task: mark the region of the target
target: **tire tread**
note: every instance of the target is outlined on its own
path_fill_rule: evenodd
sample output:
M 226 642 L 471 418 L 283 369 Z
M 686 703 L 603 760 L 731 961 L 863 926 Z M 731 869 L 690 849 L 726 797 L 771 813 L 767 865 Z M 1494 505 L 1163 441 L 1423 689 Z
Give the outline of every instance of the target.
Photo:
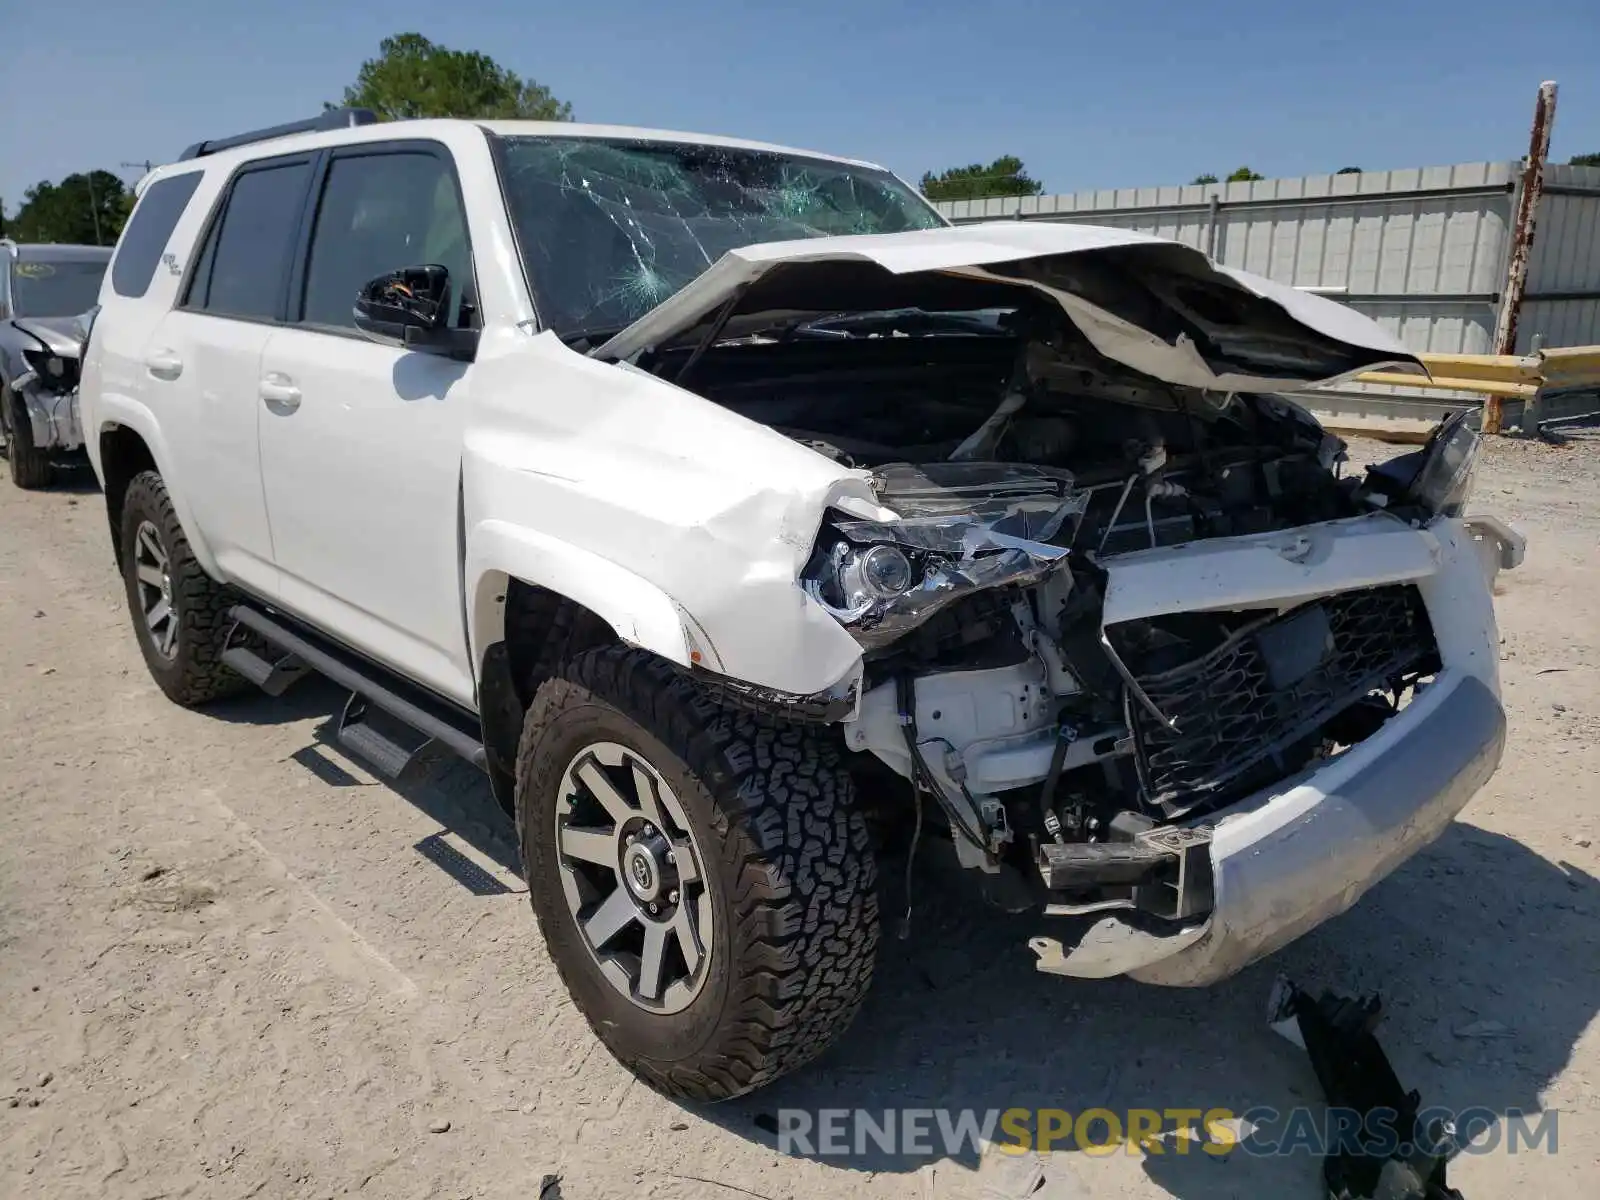
M 530 707 L 518 755 L 518 835 L 524 840 L 524 787 L 543 729 L 564 707 L 598 698 L 644 726 L 682 760 L 713 797 L 726 878 L 734 879 L 728 903 L 736 931 L 727 1018 L 700 1054 L 670 1063 L 623 1053 L 613 1042 L 607 1028 L 589 1018 L 595 1033 L 630 1070 L 661 1093 L 693 1101 L 718 1101 L 749 1092 L 805 1064 L 831 1044 L 853 1021 L 871 984 L 879 936 L 876 869 L 870 841 L 837 746 L 816 727 L 783 723 L 751 711 L 719 704 L 688 676 L 658 658 L 625 646 L 608 644 L 570 658 L 540 687 Z M 564 984 L 572 991 L 568 965 L 553 954 Z M 541 930 L 553 947 L 552 931 L 535 903 Z
M 158 670 L 144 632 L 137 623 L 142 618 L 134 601 L 136 590 L 127 583 L 132 620 L 156 681 L 171 700 L 185 707 L 197 707 L 244 690 L 249 683 L 222 663 L 229 623 L 228 612 L 238 600 L 231 590 L 213 580 L 194 557 L 160 474 L 148 470 L 134 477 L 125 491 L 122 509 L 125 574 L 130 581 L 135 567 L 130 545 L 132 533 L 145 518 L 158 525 L 170 558 L 174 600 L 180 618 L 179 649 L 176 671 Z

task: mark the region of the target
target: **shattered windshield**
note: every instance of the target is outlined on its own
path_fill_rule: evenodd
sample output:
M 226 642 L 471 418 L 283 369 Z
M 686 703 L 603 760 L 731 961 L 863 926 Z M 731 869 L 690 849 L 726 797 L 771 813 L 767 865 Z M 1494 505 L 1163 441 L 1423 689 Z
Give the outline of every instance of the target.
M 108 264 L 106 260 L 22 260 L 13 262 L 11 284 L 12 307 L 15 315 L 37 317 L 61 317 L 76 316 L 94 307 L 97 303 L 101 281 Z
M 667 142 L 563 137 L 502 137 L 505 196 L 542 325 L 565 337 L 620 330 L 685 286 L 730 249 L 757 243 L 848 234 L 890 233 L 939 227 L 945 224 L 916 192 L 888 173 L 842 163 L 757 150 Z

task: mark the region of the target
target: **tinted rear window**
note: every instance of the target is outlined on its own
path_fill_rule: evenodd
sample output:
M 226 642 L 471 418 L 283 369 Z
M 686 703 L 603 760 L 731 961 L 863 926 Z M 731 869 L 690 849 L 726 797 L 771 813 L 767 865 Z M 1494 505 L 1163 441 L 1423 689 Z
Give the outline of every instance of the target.
M 157 180 L 147 188 L 120 240 L 112 271 L 113 290 L 120 296 L 138 298 L 146 293 L 157 265 L 176 225 L 200 180 L 201 172 L 193 171 Z
M 300 161 L 248 170 L 235 179 L 220 217 L 214 224 L 191 285 L 189 306 L 219 315 L 274 320 L 278 315 L 310 171 L 310 162 Z

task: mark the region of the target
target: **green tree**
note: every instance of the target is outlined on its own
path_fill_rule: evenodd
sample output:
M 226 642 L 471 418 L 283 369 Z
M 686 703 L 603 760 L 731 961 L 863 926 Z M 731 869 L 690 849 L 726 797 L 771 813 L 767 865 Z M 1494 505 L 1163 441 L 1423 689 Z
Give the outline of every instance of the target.
M 1569 165 L 1578 166 L 1600 167 L 1600 153 L 1586 153 L 1573 156 L 1569 161 Z
M 1219 182 L 1218 178 L 1215 174 L 1205 173 L 1196 177 L 1191 181 L 1191 185 L 1206 185 L 1215 184 Z
M 1227 178 L 1227 182 L 1245 182 L 1261 180 L 1267 178 L 1247 166 L 1242 166 L 1235 169 Z
M 501 118 L 563 121 L 572 120 L 571 104 L 557 100 L 547 87 L 521 77 L 480 52 L 451 50 L 415 33 L 403 33 L 382 40 L 377 57 L 363 61 L 354 84 L 344 90 L 343 106 L 369 108 L 385 120 L 430 117 Z
M 936 175 L 928 171 L 920 180 L 921 191 L 930 201 L 966 200 L 990 197 L 1039 195 L 1043 190 L 1043 183 L 1028 177 L 1021 158 L 1011 155 L 1002 155 L 987 165 L 978 163 L 948 169 Z
M 22 205 L 8 222 L 10 236 L 20 242 L 47 242 L 110 245 L 114 243 L 127 219 L 129 190 L 120 177 L 108 171 L 95 170 L 67 176 L 58 183 L 42 182 L 25 191 Z
M 1349 166 L 1340 169 L 1334 174 L 1342 175 L 1363 173 L 1363 169 L 1359 167 Z

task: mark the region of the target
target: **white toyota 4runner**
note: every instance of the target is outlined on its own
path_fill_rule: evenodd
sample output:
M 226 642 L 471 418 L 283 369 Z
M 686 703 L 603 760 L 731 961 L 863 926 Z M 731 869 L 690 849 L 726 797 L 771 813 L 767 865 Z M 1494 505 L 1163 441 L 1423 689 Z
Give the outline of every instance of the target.
M 951 228 L 911 187 L 877 166 L 733 140 L 574 124 L 372 120 L 342 113 L 199 146 L 147 177 L 103 288 L 83 370 L 82 419 L 145 661 L 172 700 L 198 706 L 252 682 L 275 694 L 310 670 L 349 689 L 338 740 L 393 777 L 448 749 L 483 767 L 517 824 L 533 907 L 556 966 L 596 1033 L 627 1067 L 666 1094 L 710 1100 L 745 1093 L 808 1060 L 849 1025 L 872 978 L 880 915 L 875 855 L 942 841 L 988 900 L 1049 922 L 1030 943 L 1043 970 L 1191 986 L 1221 979 L 1338 913 L 1439 834 L 1498 765 L 1504 739 L 1490 579 L 1521 559 L 1522 539 L 1493 518 L 1463 516 L 1478 440 L 1462 419 L 1446 421 L 1423 450 L 1347 475 L 1343 445 L 1283 394 L 1373 368 L 1423 370 L 1402 344 L 1350 308 L 1218 265 L 1187 246 L 1123 230 L 1034 221 Z M 896 912 L 916 890 L 895 874 Z

